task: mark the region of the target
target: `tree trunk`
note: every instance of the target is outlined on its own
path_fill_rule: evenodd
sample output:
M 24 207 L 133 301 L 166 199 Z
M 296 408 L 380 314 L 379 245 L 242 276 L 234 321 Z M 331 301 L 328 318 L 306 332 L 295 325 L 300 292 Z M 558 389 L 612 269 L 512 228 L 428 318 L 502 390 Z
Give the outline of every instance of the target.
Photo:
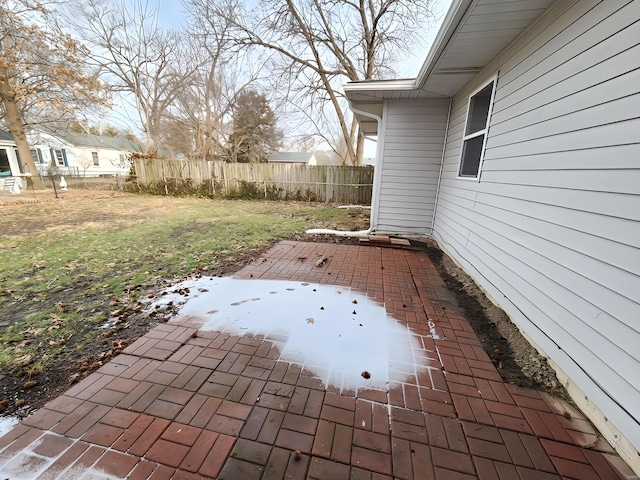
M 4 105 L 6 114 L 5 119 L 7 126 L 15 141 L 22 165 L 26 171 L 23 173 L 30 173 L 33 188 L 37 190 L 43 190 L 44 186 L 39 175 L 30 151 L 24 130 L 24 123 L 19 109 L 16 103 L 16 95 L 9 83 L 7 67 L 0 67 L 0 98 Z

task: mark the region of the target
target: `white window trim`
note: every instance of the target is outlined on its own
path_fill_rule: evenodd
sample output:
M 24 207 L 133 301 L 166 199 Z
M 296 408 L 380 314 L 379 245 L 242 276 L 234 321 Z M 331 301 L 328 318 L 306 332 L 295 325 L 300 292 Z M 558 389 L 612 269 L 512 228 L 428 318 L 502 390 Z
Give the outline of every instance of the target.
M 488 79 L 473 91 L 469 94 L 467 104 L 465 122 L 463 130 L 463 134 L 467 129 L 467 124 L 469 121 L 469 115 L 471 99 L 488 85 L 494 82 L 489 107 L 486 124 L 484 129 L 468 135 L 463 135 L 461 146 L 462 147 L 458 164 L 458 169 L 457 178 L 461 180 L 480 182 L 480 180 L 488 136 L 488 134 L 497 87 L 497 83 L 499 72 L 496 73 L 496 74 Z M 477 176 L 463 176 L 460 174 L 461 170 L 464 151 L 464 143 L 468 140 L 476 137 L 483 134 L 484 134 L 484 138 L 478 168 Z
M 64 166 L 64 156 L 62 152 L 62 151 L 61 147 L 60 149 L 53 149 L 54 151 L 54 155 L 56 159 L 56 166 Z M 60 156 L 58 158 L 58 154 L 59 152 Z

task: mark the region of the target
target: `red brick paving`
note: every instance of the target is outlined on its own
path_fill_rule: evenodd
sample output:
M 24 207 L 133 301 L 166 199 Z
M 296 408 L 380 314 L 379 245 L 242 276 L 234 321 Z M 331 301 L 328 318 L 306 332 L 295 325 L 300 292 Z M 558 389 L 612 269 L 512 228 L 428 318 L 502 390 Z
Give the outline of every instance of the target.
M 409 326 L 424 347 L 413 355 L 424 370 L 407 366 L 406 380 L 390 384 L 389 391 L 361 388 L 349 391 L 324 386 L 311 372 L 278 360 L 277 338 L 241 337 L 213 332 L 200 332 L 188 325 L 159 325 L 129 347 L 120 355 L 0 438 L 0 475 L 15 478 L 89 478 L 182 479 L 200 478 L 243 479 L 419 480 L 424 479 L 623 479 L 632 477 L 607 443 L 578 411 L 550 395 L 504 383 L 428 257 L 412 250 L 291 242 L 280 243 L 237 275 L 241 278 L 276 279 L 348 286 L 381 303 L 396 320 Z M 322 256 L 330 258 L 324 268 L 315 267 L 315 258 Z

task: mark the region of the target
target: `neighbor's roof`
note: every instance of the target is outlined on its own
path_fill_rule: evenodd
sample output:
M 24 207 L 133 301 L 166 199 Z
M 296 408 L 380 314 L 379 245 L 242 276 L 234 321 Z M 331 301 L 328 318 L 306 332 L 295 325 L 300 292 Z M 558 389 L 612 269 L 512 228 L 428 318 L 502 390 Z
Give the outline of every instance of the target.
M 269 157 L 268 161 L 272 163 L 308 163 L 313 157 L 313 153 L 303 152 L 273 152 Z
M 105 148 L 128 151 L 137 151 L 141 150 L 141 146 L 138 142 L 132 141 L 124 137 L 114 137 L 94 135 L 73 132 L 63 131 L 54 131 L 49 133 L 75 146 L 79 146 L 99 148 Z
M 14 142 L 13 136 L 9 132 L 0 129 L 0 139 L 1 141 L 5 141 Z
M 350 82 L 344 85 L 344 90 L 354 109 L 380 116 L 382 111 L 382 100 L 389 98 L 428 98 L 451 97 L 456 94 L 541 15 L 555 0 L 454 0 L 416 78 L 407 80 L 375 81 L 364 81 Z M 372 134 L 377 132 L 377 122 L 355 111 L 365 134 Z

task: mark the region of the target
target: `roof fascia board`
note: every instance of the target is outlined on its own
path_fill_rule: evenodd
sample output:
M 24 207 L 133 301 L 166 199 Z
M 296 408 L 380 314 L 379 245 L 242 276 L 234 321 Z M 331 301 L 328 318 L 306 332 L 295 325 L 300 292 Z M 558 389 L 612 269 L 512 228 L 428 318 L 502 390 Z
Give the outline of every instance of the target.
M 382 91 L 392 91 L 415 90 L 415 79 L 404 79 L 402 80 L 395 80 L 391 81 L 387 80 L 359 82 L 352 82 L 344 84 L 343 87 L 345 93 L 350 92 Z

